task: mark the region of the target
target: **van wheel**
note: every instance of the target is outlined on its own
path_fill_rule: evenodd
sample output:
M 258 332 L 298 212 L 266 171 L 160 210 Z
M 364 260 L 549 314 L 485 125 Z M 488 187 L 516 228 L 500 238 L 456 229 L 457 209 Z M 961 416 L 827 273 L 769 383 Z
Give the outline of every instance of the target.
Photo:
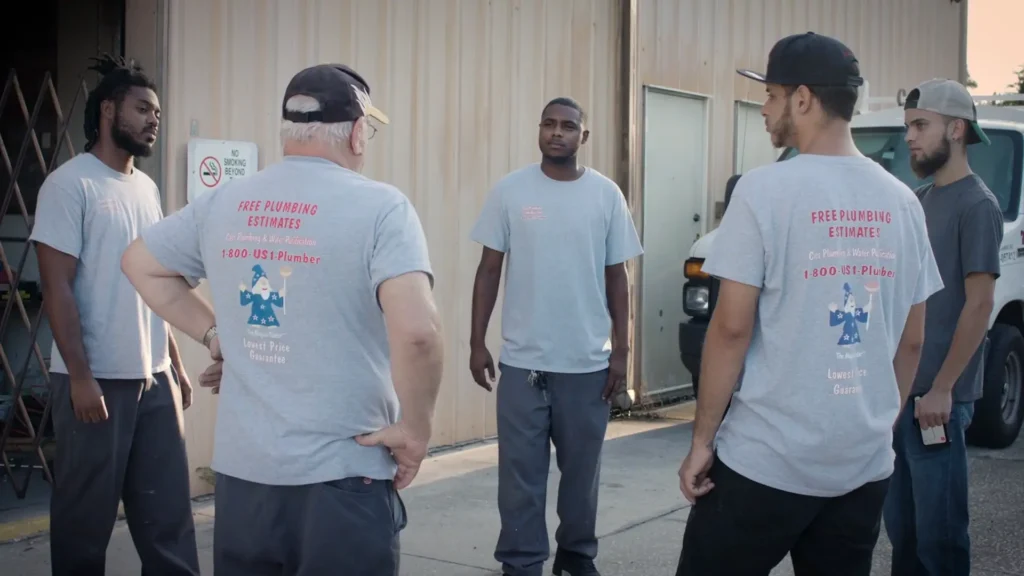
M 1012 445 L 1018 436 L 1024 417 L 1024 389 L 1024 337 L 1016 327 L 1003 324 L 995 324 L 988 334 L 990 340 L 984 375 L 983 397 L 976 401 L 973 421 L 967 433 L 969 442 L 980 447 L 999 449 Z

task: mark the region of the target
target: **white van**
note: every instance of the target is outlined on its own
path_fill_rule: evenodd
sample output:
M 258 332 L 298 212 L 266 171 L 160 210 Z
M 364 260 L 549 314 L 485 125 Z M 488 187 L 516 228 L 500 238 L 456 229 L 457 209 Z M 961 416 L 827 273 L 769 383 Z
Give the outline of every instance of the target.
M 1010 446 L 1018 436 L 1024 416 L 1024 291 L 1024 203 L 1021 198 L 1024 173 L 1024 106 L 978 105 L 979 123 L 990 137 L 991 146 L 969 146 L 968 153 L 971 166 L 998 199 L 1004 214 L 1004 238 L 1000 249 L 1001 275 L 996 284 L 994 311 L 990 319 L 984 370 L 984 396 L 976 402 L 974 419 L 967 435 L 972 444 L 994 448 Z M 688 319 L 679 325 L 679 345 L 682 362 L 693 376 L 693 391 L 696 396 L 699 386 L 700 356 L 704 338 L 717 295 L 717 281 L 701 272 L 701 265 L 709 253 L 717 233 L 714 229 L 695 243 L 686 262 L 683 307 Z M 909 166 L 909 151 L 904 139 L 904 113 L 901 107 L 857 115 L 852 122 L 854 139 L 862 153 L 872 158 L 913 189 L 927 182 L 916 177 Z M 796 155 L 796 149 L 785 149 L 778 160 L 783 161 Z

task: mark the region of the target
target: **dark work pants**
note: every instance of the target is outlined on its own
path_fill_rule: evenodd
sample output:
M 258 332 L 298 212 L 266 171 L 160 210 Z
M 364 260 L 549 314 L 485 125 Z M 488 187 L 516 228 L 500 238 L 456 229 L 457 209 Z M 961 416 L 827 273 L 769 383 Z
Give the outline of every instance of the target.
M 70 383 L 67 375 L 51 373 L 52 412 L 56 437 L 55 478 L 50 517 L 52 573 L 56 576 L 84 575 L 97 576 L 104 574 L 107 547 L 116 521 L 119 501 L 123 501 L 128 527 L 141 561 L 143 575 L 199 575 L 199 569 L 191 505 L 180 388 L 169 371 L 147 380 L 99 380 L 109 418 L 101 423 L 82 423 L 75 418 L 70 395 Z
M 399 532 L 406 526 L 406 511 L 393 482 L 356 477 L 316 484 L 289 486 L 258 484 L 218 473 L 215 487 L 214 576 L 398 576 L 400 554 Z
M 709 473 L 715 487 L 691 508 L 685 529 L 682 552 L 676 576 L 768 576 L 789 552 L 796 576 L 870 576 L 873 552 L 880 532 L 881 514 L 889 480 L 872 482 L 842 496 L 827 498 L 798 495 L 767 487 L 742 476 L 716 459 Z
M 598 501 L 600 458 L 611 407 L 600 397 L 608 376 L 608 369 L 586 374 L 542 373 L 503 365 L 497 391 L 497 413 L 499 468 L 498 506 L 502 525 L 494 556 L 509 576 L 534 576 L 541 575 L 543 564 L 550 554 L 545 514 L 551 443 L 555 446 L 557 464 L 561 473 L 558 491 L 557 511 L 560 523 L 554 537 L 561 551 L 592 559 L 597 555 L 596 520 Z
M 893 546 L 892 571 L 893 576 L 967 576 L 970 572 L 970 558 L 968 468 L 965 433 L 973 417 L 973 403 L 955 403 L 946 429 L 951 442 L 937 446 L 924 446 L 915 417 L 912 399 L 901 414 L 894 431 L 895 469 L 884 510 L 886 532 Z

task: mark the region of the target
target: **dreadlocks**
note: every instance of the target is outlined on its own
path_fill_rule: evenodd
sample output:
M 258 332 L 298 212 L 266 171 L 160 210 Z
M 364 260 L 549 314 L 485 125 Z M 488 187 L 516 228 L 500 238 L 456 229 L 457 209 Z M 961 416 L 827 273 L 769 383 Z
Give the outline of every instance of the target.
M 155 91 L 157 86 L 144 72 L 141 66 L 132 59 L 127 60 L 122 57 L 115 57 L 105 53 L 101 58 L 90 58 L 97 63 L 88 68 L 97 72 L 102 76 L 101 82 L 90 92 L 86 103 L 84 125 L 84 130 L 87 142 L 84 148 L 86 152 L 90 151 L 99 139 L 99 134 L 101 107 L 103 101 L 112 100 L 119 104 L 131 87 L 148 88 Z

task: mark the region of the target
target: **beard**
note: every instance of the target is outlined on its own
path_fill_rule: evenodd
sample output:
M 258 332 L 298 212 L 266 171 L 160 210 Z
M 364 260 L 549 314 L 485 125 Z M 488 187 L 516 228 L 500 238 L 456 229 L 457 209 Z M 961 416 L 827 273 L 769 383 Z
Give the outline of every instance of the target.
M 118 116 L 115 120 L 114 124 L 111 128 L 111 137 L 116 146 L 128 152 L 131 156 L 144 158 L 149 157 L 152 153 L 152 146 L 148 144 L 135 140 L 132 136 L 122 125 L 121 118 Z
M 546 154 L 542 155 L 544 159 L 551 163 L 559 166 L 563 166 L 573 161 L 578 154 L 573 151 L 568 154 L 564 156 L 550 156 Z
M 568 164 L 572 160 L 576 158 L 576 153 L 571 154 L 566 156 L 555 156 L 543 155 L 543 159 L 553 164 L 558 165 L 564 165 Z
M 770 131 L 771 141 L 774 147 L 778 149 L 786 147 L 788 142 L 792 139 L 795 134 L 795 128 L 792 120 L 790 104 L 787 102 L 782 115 Z
M 933 175 L 947 163 L 950 157 L 951 149 L 951 144 L 949 139 L 944 136 L 939 148 L 930 154 L 923 156 L 919 161 L 912 156 L 910 162 L 912 170 L 919 179 L 924 179 Z

